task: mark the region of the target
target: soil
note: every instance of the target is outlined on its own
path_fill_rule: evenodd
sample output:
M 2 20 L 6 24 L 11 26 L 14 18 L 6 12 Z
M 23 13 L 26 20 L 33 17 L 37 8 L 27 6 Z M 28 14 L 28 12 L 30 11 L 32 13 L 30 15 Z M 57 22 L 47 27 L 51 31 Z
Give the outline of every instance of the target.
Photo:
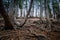
M 2 30 L 0 30 L 0 40 L 60 40 L 60 31 L 59 32 L 60 28 L 59 27 L 60 25 L 56 25 L 54 21 L 54 24 L 52 23 L 52 27 L 51 27 L 52 28 L 51 31 L 48 30 L 47 27 L 45 27 L 46 26 L 46 23 L 42 24 L 39 23 L 40 22 L 35 20 L 36 21 L 35 23 L 33 23 L 35 21 L 32 19 L 31 21 L 29 20 L 29 21 L 27 21 L 27 23 L 24 25 L 25 26 L 16 30 L 4 30 L 2 31 Z M 38 24 L 36 22 L 38 22 Z M 27 23 L 29 23 L 28 25 Z M 32 20 L 33 20 L 33 21 Z M 32 22 L 31 21 L 32 21 Z M 58 23 L 57 23 L 58 24 Z M 59 28 L 59 29 L 58 29 Z M 58 30 L 57 30 L 58 29 Z

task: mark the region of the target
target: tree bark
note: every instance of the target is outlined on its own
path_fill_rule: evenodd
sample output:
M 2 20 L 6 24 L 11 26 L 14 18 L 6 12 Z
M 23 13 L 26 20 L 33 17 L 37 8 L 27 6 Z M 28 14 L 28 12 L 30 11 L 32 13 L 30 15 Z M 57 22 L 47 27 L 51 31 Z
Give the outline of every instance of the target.
M 0 13 L 3 17 L 5 22 L 5 29 L 15 29 L 13 28 L 14 26 L 12 22 L 11 19 L 8 15 L 4 8 L 3 4 L 3 0 L 0 0 Z

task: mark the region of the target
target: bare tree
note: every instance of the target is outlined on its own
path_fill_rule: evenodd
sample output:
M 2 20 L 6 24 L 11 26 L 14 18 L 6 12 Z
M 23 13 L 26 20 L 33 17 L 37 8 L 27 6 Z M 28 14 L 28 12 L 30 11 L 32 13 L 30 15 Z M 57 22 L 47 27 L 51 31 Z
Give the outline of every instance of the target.
M 19 27 L 23 27 L 25 24 L 28 18 L 28 17 L 30 14 L 33 2 L 33 0 L 31 0 L 30 4 L 29 9 L 27 12 L 27 13 L 24 23 Z
M 42 0 L 40 2 L 40 17 L 42 20 L 43 16 L 43 8 L 42 4 L 43 6 Z

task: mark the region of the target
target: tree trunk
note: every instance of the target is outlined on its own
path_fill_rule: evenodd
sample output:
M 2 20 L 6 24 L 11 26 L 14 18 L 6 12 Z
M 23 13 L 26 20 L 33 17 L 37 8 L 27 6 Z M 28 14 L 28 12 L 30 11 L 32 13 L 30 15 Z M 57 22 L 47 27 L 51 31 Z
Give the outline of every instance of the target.
M 33 2 L 32 11 L 32 17 L 34 17 L 34 4 Z
M 33 17 L 34 11 L 34 4 L 33 2 L 31 10 L 30 17 Z
M 48 5 L 49 17 L 50 18 L 52 18 L 52 15 L 51 10 L 49 5 Z
M 6 12 L 3 5 L 3 0 L 0 0 L 0 13 L 3 17 L 5 21 L 5 29 L 15 29 L 13 28 L 14 26 L 12 22 L 11 19 Z
M 45 5 L 45 9 L 46 17 L 47 19 L 45 20 L 49 23 L 46 24 L 48 24 L 48 28 L 50 32 L 51 30 L 51 22 L 49 16 L 48 4 L 48 0 L 45 0 L 46 4 Z
M 52 1 L 53 7 L 53 11 L 56 19 L 59 19 L 58 15 L 60 15 L 59 10 L 59 4 L 57 0 L 55 1 L 57 2 Z
M 43 16 L 43 6 L 41 5 L 43 5 L 41 0 L 40 5 L 40 17 L 42 20 Z
M 22 9 L 20 9 L 21 15 L 22 18 Z
M 36 16 L 34 17 L 37 17 L 37 7 L 36 10 Z
M 28 18 L 28 17 L 30 14 L 33 2 L 33 0 L 31 0 L 30 4 L 29 9 L 27 12 L 27 13 L 24 23 L 19 27 L 23 27 L 25 24 Z

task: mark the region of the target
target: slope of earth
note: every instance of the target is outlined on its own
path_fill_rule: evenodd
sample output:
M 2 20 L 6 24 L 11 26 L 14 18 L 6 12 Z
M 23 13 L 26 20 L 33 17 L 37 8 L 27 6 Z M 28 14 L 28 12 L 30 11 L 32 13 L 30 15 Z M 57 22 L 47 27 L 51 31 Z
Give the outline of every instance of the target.
M 41 29 L 32 25 L 33 26 L 26 26 L 18 30 L 12 30 L 4 31 L 0 31 L 0 40 L 60 40 L 60 32 L 48 32 Z
M 60 40 L 60 25 L 58 25 L 59 23 L 56 23 L 54 22 L 52 23 L 51 31 L 48 30 L 49 28 L 46 26 L 46 23 L 42 24 L 40 23 L 40 21 L 34 22 L 34 21 L 32 21 L 34 23 L 26 24 L 26 25 L 24 25 L 25 26 L 19 29 L 16 30 L 5 30 L 5 31 L 0 31 L 0 40 Z M 30 21 L 27 21 L 27 23 L 29 23 Z M 36 20 L 35 20 L 36 21 Z M 48 23 L 47 23 L 48 24 Z M 45 26 L 46 26 L 46 27 Z M 47 28 L 48 28 L 48 29 Z
M 0 31 L 0 39 L 3 40 L 47 40 L 47 32 L 45 31 L 40 30 L 40 29 L 33 26 L 27 26 L 23 28 L 22 28 L 19 30 L 12 30 L 4 31 Z

